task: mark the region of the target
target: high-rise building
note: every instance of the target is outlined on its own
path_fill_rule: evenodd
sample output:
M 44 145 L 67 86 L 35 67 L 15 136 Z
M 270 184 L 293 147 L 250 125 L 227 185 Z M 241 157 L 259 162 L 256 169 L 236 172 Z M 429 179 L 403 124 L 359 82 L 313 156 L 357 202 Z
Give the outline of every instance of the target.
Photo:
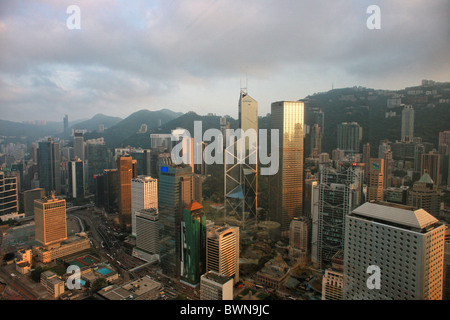
M 150 209 L 143 209 L 136 212 L 136 247 L 132 254 L 136 255 L 135 252 L 137 252 L 137 256 L 144 259 L 149 255 L 155 255 L 159 254 L 159 217 L 157 209 L 152 208 Z
M 84 198 L 85 195 L 84 164 L 79 158 L 77 158 L 68 162 L 68 184 L 69 188 L 68 189 L 70 198 Z
M 181 280 L 189 285 L 194 286 L 198 285 L 200 282 L 200 276 L 205 273 L 206 269 L 206 219 L 203 211 L 203 207 L 196 201 L 192 201 L 183 211 L 183 218 L 181 222 L 181 269 Z
M 54 190 L 58 195 L 61 191 L 61 166 L 60 143 L 54 142 L 52 138 L 48 138 L 48 140 L 39 142 L 39 147 L 37 151 L 38 162 L 38 166 L 39 186 L 45 189 L 48 196 Z
M 171 152 L 172 147 L 171 134 L 152 134 L 150 135 L 151 143 L 151 149 L 161 149 L 166 152 Z
M 400 204 L 407 205 L 408 201 L 409 187 L 405 186 L 401 186 L 403 187 L 389 187 L 384 190 L 384 192 L 383 201 Z
M 129 153 L 132 158 L 137 161 L 137 175 L 142 175 L 149 176 L 151 173 L 151 151 L 148 149 L 131 149 Z
M 392 186 L 392 168 L 393 162 L 392 153 L 389 149 L 389 151 L 385 152 L 383 160 L 384 164 L 383 179 L 384 179 L 383 183 L 384 189 L 388 188 Z
M 362 127 L 356 122 L 347 123 L 349 122 L 344 122 L 338 125 L 337 134 L 337 149 L 343 150 L 347 153 L 360 153 L 360 145 L 362 138 Z
M 301 217 L 292 219 L 290 227 L 289 244 L 289 256 L 294 259 L 296 259 L 305 264 L 308 253 L 308 225 L 306 217 Z
M 310 133 L 310 157 L 313 158 L 318 158 L 319 154 L 321 153 L 322 147 L 322 129 L 318 124 L 314 124 L 311 128 Z
M 132 230 L 132 234 L 136 236 L 136 213 L 142 209 L 158 209 L 158 184 L 157 180 L 149 176 L 143 176 L 141 175 L 131 180 L 131 200 Z
M 444 270 L 443 289 L 443 300 L 450 300 L 450 230 L 447 225 L 445 234 L 444 255 Z
M 57 199 L 52 193 L 52 196 L 34 201 L 35 236 L 36 241 L 45 246 L 52 246 L 50 245 L 58 244 L 67 239 L 66 209 L 66 201 L 63 199 Z
M 87 188 L 91 194 L 95 192 L 95 185 L 94 176 L 97 174 L 101 174 L 104 170 L 108 168 L 108 154 L 105 142 L 102 137 L 98 139 L 91 139 L 86 141 L 87 148 L 87 153 L 86 157 L 87 161 Z
M 373 201 L 371 200 L 379 201 L 383 201 L 384 172 L 384 159 L 372 158 L 371 157 L 370 162 L 368 180 L 367 197 L 367 201 Z
M 412 106 L 410 105 L 405 105 L 402 111 L 402 115 L 401 134 L 401 141 L 404 142 L 409 142 L 413 140 L 414 136 L 414 110 Z
M 167 165 L 161 164 L 158 182 L 158 201 L 159 213 L 160 235 L 160 260 L 163 273 L 168 276 L 175 277 L 179 277 L 181 268 L 180 263 L 181 252 L 180 243 L 180 233 L 182 214 L 183 209 L 194 200 L 198 201 L 201 199 L 195 199 L 193 189 L 195 189 L 192 168 L 189 166 L 183 166 Z
M 68 115 L 66 114 L 63 119 L 64 136 L 66 139 L 69 135 L 69 124 Z
M 97 174 L 94 176 L 95 184 L 95 203 L 97 207 L 102 208 L 108 213 L 113 213 L 118 212 L 119 208 L 119 195 L 120 191 L 119 184 L 119 173 L 117 169 L 105 169 L 102 174 Z
M 343 300 L 344 280 L 343 268 L 344 269 L 343 263 L 344 255 L 343 251 L 338 251 L 332 258 L 331 268 L 326 268 L 324 276 L 322 282 L 322 300 Z
M 26 218 L 34 215 L 34 200 L 36 200 L 41 199 L 45 197 L 45 190 L 42 188 L 36 188 L 31 190 L 27 190 L 23 192 L 24 210 Z
M 361 167 L 350 163 L 344 163 L 339 172 L 333 168 L 326 168 L 320 173 L 317 188 L 318 194 L 317 201 L 314 205 L 314 210 L 318 211 L 314 214 L 313 223 L 317 220 L 317 262 L 322 270 L 331 263 L 332 257 L 339 251 L 344 250 L 345 232 L 345 218 L 351 211 L 362 203 L 362 179 L 363 179 Z
M 135 178 L 136 162 L 132 157 L 126 154 L 119 157 L 117 161 L 117 167 L 119 175 L 119 222 L 122 228 L 127 228 L 131 227 L 131 181 L 134 176 Z
M 235 283 L 239 282 L 239 228 L 226 225 L 218 226 L 220 225 L 210 225 L 207 229 L 206 252 L 206 271 L 214 271 L 224 275 L 225 276 L 233 278 Z
M 438 300 L 442 300 L 444 256 L 445 226 L 424 210 L 410 207 L 382 202 L 366 202 L 346 217 L 346 234 L 344 256 L 344 300 Z
M 258 197 L 258 104 L 245 90 L 241 90 L 239 101 L 238 110 L 239 117 L 238 122 L 238 128 L 242 130 L 243 137 L 236 137 L 236 141 L 232 141 L 226 143 L 225 154 L 225 182 L 224 193 L 226 214 L 235 216 L 241 221 L 241 225 L 245 227 L 253 220 L 257 220 Z M 243 145 L 243 150 L 239 150 L 239 145 Z
M 435 184 L 438 186 L 440 185 L 440 154 L 431 152 L 430 152 L 426 154 L 422 154 L 421 167 L 421 175 L 425 174 L 423 173 L 428 173 Z
M 299 217 L 303 215 L 303 194 L 304 136 L 304 102 L 298 101 L 282 101 L 272 103 L 271 108 L 271 129 L 278 129 L 280 138 L 279 143 L 279 168 L 277 172 L 269 178 L 270 190 L 270 197 L 269 204 L 271 220 L 278 222 L 281 226 L 281 235 L 285 238 L 289 238 L 289 229 L 291 220 L 295 217 Z
M 424 173 L 420 179 L 415 183 L 414 183 L 413 187 L 409 193 L 408 204 L 409 205 L 419 209 L 423 209 L 436 218 L 439 218 L 440 206 L 440 202 L 441 196 L 440 192 L 428 173 Z
M 75 131 L 74 134 L 73 142 L 74 152 L 74 156 L 80 159 L 84 162 L 85 160 L 85 144 L 83 134 L 83 132 L 79 132 Z
M 229 277 L 223 275 L 214 271 L 209 271 L 201 276 L 200 285 L 200 300 L 233 300 L 233 279 Z
M 370 165 L 371 151 L 370 144 L 369 142 L 363 145 L 363 154 L 364 172 L 364 182 L 367 183 L 368 183 L 368 174 Z
M 15 213 L 19 212 L 18 201 L 17 176 L 8 177 L 3 171 L 0 171 L 0 217 L 9 214 Z

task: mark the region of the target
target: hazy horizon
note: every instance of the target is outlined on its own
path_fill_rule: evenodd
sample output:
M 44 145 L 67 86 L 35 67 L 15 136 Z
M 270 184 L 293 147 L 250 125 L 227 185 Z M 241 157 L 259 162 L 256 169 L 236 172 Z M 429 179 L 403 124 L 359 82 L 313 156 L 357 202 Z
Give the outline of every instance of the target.
M 420 84 L 423 78 L 445 83 L 450 73 L 450 39 L 449 2 L 444 0 L 430 2 L 419 0 L 405 2 L 375 1 L 341 1 L 249 0 L 245 2 L 216 0 L 135 1 L 131 3 L 119 0 L 79 1 L 44 0 L 32 2 L 7 0 L 0 3 L 0 95 L 1 119 L 13 121 L 46 120 L 60 122 L 66 113 L 71 121 L 91 118 L 98 113 L 123 118 L 141 109 L 155 110 L 166 109 L 185 113 L 191 110 L 202 115 L 209 113 L 237 117 L 239 89 L 247 83 L 248 92 L 259 104 L 259 115 L 268 114 L 272 102 L 282 100 L 298 100 L 315 93 L 355 86 L 386 90 L 397 90 Z M 370 30 L 366 23 L 371 14 L 366 12 L 370 5 L 380 6 L 381 29 Z M 70 4 L 80 7 L 80 30 L 70 30 L 66 22 L 71 15 L 66 12 Z

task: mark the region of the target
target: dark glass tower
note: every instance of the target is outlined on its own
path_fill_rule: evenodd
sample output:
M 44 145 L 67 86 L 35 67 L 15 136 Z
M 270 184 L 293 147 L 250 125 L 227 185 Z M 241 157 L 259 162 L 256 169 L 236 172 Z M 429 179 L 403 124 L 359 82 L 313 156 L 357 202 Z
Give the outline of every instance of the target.
M 172 166 L 160 164 L 160 172 L 158 182 L 158 199 L 159 215 L 160 237 L 160 259 L 162 271 L 166 276 L 180 278 L 180 273 L 181 241 L 180 232 L 183 209 L 193 200 L 197 201 L 201 199 L 195 199 L 195 195 L 194 191 L 196 188 L 195 183 L 200 183 L 201 180 L 193 178 L 192 166 Z
M 39 183 L 40 187 L 45 189 L 47 195 L 49 195 L 51 191 L 55 191 L 58 195 L 61 191 L 61 166 L 60 147 L 59 143 L 54 142 L 52 138 L 47 139 L 49 140 L 43 142 L 39 142 L 39 147 L 37 152 L 38 158 L 38 167 Z

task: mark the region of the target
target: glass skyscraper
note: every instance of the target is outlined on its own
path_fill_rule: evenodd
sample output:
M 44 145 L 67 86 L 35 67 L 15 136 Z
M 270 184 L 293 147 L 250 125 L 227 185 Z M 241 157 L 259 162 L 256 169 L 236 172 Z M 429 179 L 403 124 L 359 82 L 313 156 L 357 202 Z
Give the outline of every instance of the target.
M 195 189 L 193 176 L 192 167 L 188 166 L 172 166 L 161 164 L 158 182 L 158 199 L 159 215 L 160 237 L 160 259 L 162 271 L 166 276 L 175 277 L 180 277 L 180 242 L 180 233 L 182 214 L 183 209 L 193 200 L 200 200 L 195 199 L 193 189 Z
M 281 236 L 287 238 L 289 234 L 290 223 L 293 218 L 302 216 L 303 210 L 303 175 L 304 153 L 304 103 L 300 101 L 283 101 L 272 103 L 271 110 L 271 129 L 278 129 L 280 138 L 279 143 L 279 169 L 277 173 L 270 178 L 270 195 L 269 204 L 271 220 L 280 223 Z
M 225 206 L 227 215 L 235 215 L 241 222 L 244 228 L 248 220 L 257 219 L 258 189 L 258 102 L 249 96 L 245 90 L 241 90 L 238 108 L 239 117 L 238 122 L 243 135 L 239 140 L 237 137 L 235 142 L 226 143 L 225 154 Z M 241 143 L 244 147 L 243 150 L 238 150 Z
M 43 141 L 39 142 L 39 147 L 37 151 L 38 160 L 38 164 L 39 186 L 46 190 L 46 194 L 50 194 L 51 191 L 55 191 L 58 195 L 61 191 L 61 167 L 60 144 L 53 141 L 50 137 L 47 141 Z

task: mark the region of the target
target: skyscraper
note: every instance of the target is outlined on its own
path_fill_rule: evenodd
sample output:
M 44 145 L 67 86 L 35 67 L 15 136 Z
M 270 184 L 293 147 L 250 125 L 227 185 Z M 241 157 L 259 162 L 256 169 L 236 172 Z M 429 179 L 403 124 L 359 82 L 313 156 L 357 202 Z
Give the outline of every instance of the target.
M 136 177 L 131 180 L 131 204 L 132 226 L 132 234 L 136 236 L 136 213 L 142 209 L 158 209 L 158 195 L 157 180 L 149 176 L 141 176 Z
M 337 134 L 337 149 L 343 150 L 347 153 L 360 153 L 360 145 L 362 138 L 362 127 L 356 122 L 347 123 L 349 122 L 344 122 L 338 125 Z
M 422 154 L 421 167 L 421 175 L 425 174 L 423 173 L 428 173 L 435 184 L 438 186 L 440 185 L 440 154 L 431 152 L 430 152 L 426 154 Z
M 68 115 L 66 114 L 63 119 L 64 136 L 66 139 L 69 135 L 69 126 Z
M 372 158 L 370 160 L 368 179 L 367 197 L 367 201 L 373 201 L 371 200 L 379 201 L 383 201 L 384 172 L 384 159 Z
M 410 105 L 405 105 L 402 111 L 402 115 L 401 134 L 401 141 L 404 142 L 410 142 L 413 140 L 414 136 L 414 110 L 412 106 Z
M 66 203 L 64 199 L 56 199 L 53 193 L 52 196 L 34 201 L 35 236 L 36 240 L 44 246 L 50 246 L 61 242 L 67 239 L 66 209 Z
M 149 209 L 142 209 L 136 212 L 136 246 L 133 251 L 133 255 L 138 257 L 144 260 L 152 261 L 151 258 L 147 259 L 147 257 L 152 256 L 159 254 L 159 217 L 157 209 L 153 208 Z
M 79 158 L 80 160 L 84 162 L 85 160 L 85 145 L 84 141 L 83 132 L 75 132 L 74 135 L 73 143 L 74 151 L 74 156 Z
M 425 172 L 420 179 L 415 183 L 414 183 L 413 187 L 409 193 L 408 201 L 408 205 L 412 206 L 419 209 L 423 209 L 436 218 L 439 218 L 440 206 L 440 201 L 441 195 L 437 187 L 434 183 L 429 174 Z
M 314 205 L 314 209 L 318 212 L 313 214 L 317 217 L 317 261 L 321 269 L 325 269 L 331 262 L 332 257 L 339 251 L 344 250 L 345 232 L 345 218 L 351 211 L 362 203 L 362 172 L 360 167 L 351 163 L 344 163 L 339 171 L 333 168 L 325 168 L 320 174 L 317 189 L 318 193 L 317 201 Z
M 245 90 L 241 90 L 238 108 L 239 117 L 238 122 L 239 129 L 241 129 L 243 136 L 235 138 L 237 139 L 226 144 L 225 153 L 225 183 L 224 194 L 226 215 L 235 215 L 242 223 L 245 228 L 248 221 L 257 219 L 258 191 L 258 102 L 249 96 Z M 238 146 L 242 143 L 244 150 L 239 150 Z
M 370 165 L 370 159 L 371 151 L 370 144 L 369 142 L 363 145 L 363 154 L 364 172 L 364 182 L 367 183 L 368 183 L 368 173 Z
M 445 226 L 439 223 L 438 220 L 422 209 L 417 210 L 411 207 L 382 202 L 378 203 L 367 202 L 351 212 L 346 219 L 346 226 L 344 260 L 344 299 L 369 300 L 442 300 Z
M 28 190 L 24 191 L 23 194 L 24 210 L 26 218 L 34 215 L 34 200 L 42 199 L 45 195 L 45 190 L 42 188 L 35 188 L 37 189 Z
M 160 235 L 160 258 L 162 271 L 165 275 L 173 277 L 179 277 L 181 268 L 180 263 L 181 252 L 180 243 L 180 233 L 182 214 L 183 209 L 194 200 L 199 201 L 195 197 L 193 191 L 196 182 L 193 178 L 192 167 L 185 165 L 178 166 L 161 164 L 158 182 L 158 199 L 159 213 Z
M 321 153 L 322 147 L 321 148 L 322 140 L 322 130 L 318 124 L 314 124 L 311 128 L 310 137 L 310 145 L 311 151 L 310 149 L 311 155 L 310 153 L 311 158 L 318 158 L 319 154 Z
M 95 200 L 96 206 L 104 209 L 108 213 L 116 213 L 119 209 L 119 195 L 120 191 L 119 176 L 119 171 L 116 169 L 105 169 L 102 174 L 97 174 L 94 176 L 95 184 Z
M 206 269 L 206 219 L 203 212 L 203 207 L 196 201 L 192 201 L 183 211 L 183 218 L 181 222 L 181 269 L 181 280 L 192 286 L 197 286 L 200 282 L 200 276 L 205 273 Z
M 74 198 L 83 198 L 85 195 L 84 163 L 78 158 L 68 162 L 68 185 L 69 197 Z
M 289 254 L 291 258 L 298 259 L 304 263 L 306 262 L 306 258 L 308 254 L 308 224 L 306 218 L 303 217 L 299 218 L 294 218 L 291 222 L 290 228 L 289 243 Z
M 117 165 L 119 176 L 119 222 L 122 228 L 127 228 L 131 227 L 131 180 L 135 175 L 136 165 L 136 161 L 132 159 L 132 157 L 126 154 L 119 157 L 117 161 Z
M 226 225 L 212 225 L 207 228 L 206 253 L 206 271 L 214 271 L 226 276 L 234 278 L 234 283 L 239 282 L 239 228 Z
M 15 176 L 11 177 L 6 176 L 5 172 L 0 171 L 0 217 L 7 214 L 16 213 L 19 211 L 18 204 L 18 198 L 17 179 Z
M 99 139 L 91 139 L 86 141 L 87 149 L 87 153 L 86 157 L 87 161 L 87 188 L 91 193 L 95 193 L 95 186 L 94 175 L 101 174 L 103 170 L 108 168 L 108 154 L 105 142 L 104 143 L 103 137 Z
M 282 101 L 272 103 L 271 108 L 271 129 L 278 129 L 280 138 L 279 143 L 279 168 L 278 172 L 271 176 L 269 181 L 270 185 L 270 199 L 269 204 L 271 220 L 278 222 L 281 226 L 281 236 L 288 239 L 290 223 L 293 218 L 302 216 L 303 210 L 303 174 L 304 152 L 304 103 L 299 101 Z
M 54 190 L 58 195 L 61 191 L 61 167 L 60 144 L 56 142 L 54 142 L 52 138 L 48 138 L 48 140 L 39 142 L 39 147 L 37 151 L 38 162 L 38 166 L 39 186 L 45 189 L 48 196 Z

